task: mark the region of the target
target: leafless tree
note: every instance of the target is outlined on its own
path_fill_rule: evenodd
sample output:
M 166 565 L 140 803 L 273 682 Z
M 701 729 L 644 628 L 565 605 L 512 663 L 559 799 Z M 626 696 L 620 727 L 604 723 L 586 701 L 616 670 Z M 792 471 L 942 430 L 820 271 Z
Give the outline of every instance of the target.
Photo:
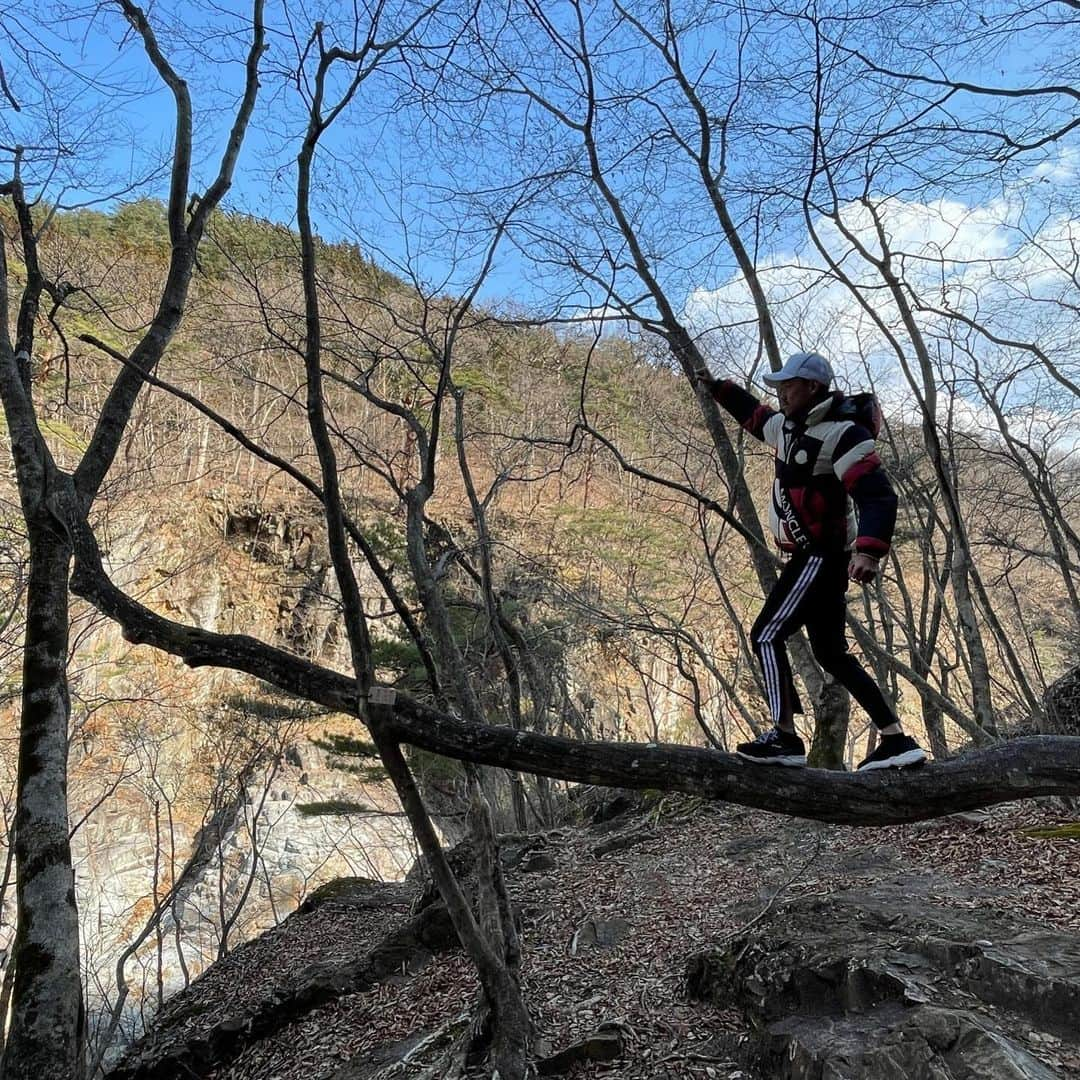
M 261 2 L 254 5 L 245 87 L 218 173 L 201 198 L 191 200 L 192 106 L 188 85 L 167 60 L 142 9 L 123 0 L 114 7 L 142 43 L 148 60 L 175 102 L 176 124 L 169 205 L 171 256 L 156 315 L 114 383 L 86 451 L 72 471 L 59 467 L 43 434 L 32 390 L 39 314 L 43 303 L 62 304 L 69 286 L 45 277 L 38 256 L 39 231 L 52 208 L 38 204 L 24 182 L 28 151 L 23 145 L 8 148 L 9 175 L 0 188 L 14 208 L 18 229 L 15 245 L 25 269 L 25 282 L 16 293 L 5 244 L 0 249 L 0 382 L 29 549 L 15 849 L 19 918 L 11 962 L 14 966 L 11 1012 L 1 1071 L 5 1079 L 45 1075 L 81 1076 L 83 1022 L 78 953 L 78 927 L 71 873 L 66 784 L 69 706 L 66 672 L 68 652 L 68 577 L 71 549 L 64 516 L 88 511 L 114 459 L 142 383 L 141 373 L 154 368 L 182 318 L 199 242 L 209 216 L 228 190 L 258 88 L 258 65 L 264 46 Z

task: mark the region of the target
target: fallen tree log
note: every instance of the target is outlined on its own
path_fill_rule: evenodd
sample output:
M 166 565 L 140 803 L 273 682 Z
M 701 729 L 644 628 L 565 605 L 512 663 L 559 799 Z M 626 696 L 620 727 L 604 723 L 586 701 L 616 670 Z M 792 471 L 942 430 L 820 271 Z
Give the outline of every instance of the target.
M 865 774 L 806 769 L 763 767 L 717 751 L 672 744 L 588 742 L 494 726 L 470 724 L 398 691 L 393 706 L 382 710 L 383 732 L 404 743 L 451 758 L 587 784 L 686 792 L 768 811 L 827 822 L 882 826 L 928 819 L 1008 801 L 1051 795 L 1080 796 L 1080 737 L 1040 736 L 1015 739 L 965 756 L 913 770 L 880 770 Z M 119 625 L 126 640 L 168 652 L 192 667 L 215 666 L 246 673 L 291 694 L 339 712 L 357 716 L 357 686 L 351 678 L 246 635 L 216 633 L 166 619 L 121 591 L 104 571 L 94 535 L 84 522 L 73 526 L 76 559 L 70 588 Z

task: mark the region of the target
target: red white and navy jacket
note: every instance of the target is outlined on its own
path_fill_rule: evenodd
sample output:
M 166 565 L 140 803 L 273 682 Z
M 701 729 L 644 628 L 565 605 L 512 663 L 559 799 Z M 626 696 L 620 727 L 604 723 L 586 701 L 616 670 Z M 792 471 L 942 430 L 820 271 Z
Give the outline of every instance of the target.
M 856 551 L 879 558 L 888 553 L 895 525 L 898 500 L 876 452 L 874 438 L 866 428 L 848 419 L 835 417 L 845 395 L 835 391 L 811 408 L 804 420 L 794 421 L 764 404 L 729 379 L 710 384 L 713 397 L 748 432 L 774 449 L 776 470 L 769 510 L 769 525 L 782 550 L 791 551 L 801 548 L 819 552 Z

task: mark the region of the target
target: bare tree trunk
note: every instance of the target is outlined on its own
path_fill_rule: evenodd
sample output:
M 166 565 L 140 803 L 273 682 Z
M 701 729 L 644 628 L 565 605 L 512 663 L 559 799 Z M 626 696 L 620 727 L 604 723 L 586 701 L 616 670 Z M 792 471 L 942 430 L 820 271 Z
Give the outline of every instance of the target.
M 479 582 L 489 629 L 494 640 L 506 674 L 508 711 L 511 724 L 515 730 L 522 730 L 523 724 L 521 708 L 521 674 L 509 641 L 503 631 L 503 619 L 493 580 L 491 540 L 487 524 L 486 507 L 495 487 L 482 502 L 478 496 L 467 456 L 464 417 L 464 393 L 456 390 L 452 394 L 455 406 L 455 438 L 460 472 L 472 512 L 479 542 Z M 527 829 L 527 807 L 523 780 L 519 772 L 508 772 L 515 826 L 519 832 Z
M 815 730 L 807 764 L 812 767 L 838 770 L 843 769 L 850 716 L 850 695 L 840 683 L 829 677 L 822 677 L 820 691 L 814 698 Z
M 477 853 L 477 914 L 480 928 L 490 947 L 498 949 L 509 982 L 515 991 L 509 998 L 493 1000 L 487 991 L 481 1004 L 481 1019 L 485 1030 L 480 1049 L 487 1049 L 487 1040 L 490 1035 L 490 1060 L 501 1077 L 525 1075 L 532 1027 L 520 990 L 520 944 L 504 881 L 490 805 L 480 786 L 478 770 L 471 765 L 468 770 L 470 787 L 470 826 Z
M 990 671 L 971 588 L 971 580 L 974 569 L 974 561 L 967 545 L 966 534 L 962 539 L 959 534 L 963 529 L 962 523 L 955 516 L 951 524 L 957 532 L 957 544 L 954 550 L 950 578 L 956 603 L 957 617 L 967 646 L 971 671 L 971 690 L 974 716 L 977 723 L 992 736 L 997 734 L 992 703 Z
M 476 967 L 492 1017 L 492 1039 L 502 1080 L 525 1080 L 531 1028 L 519 982 L 508 966 L 505 933 L 493 943 L 485 936 L 451 870 L 398 741 L 387 733 L 370 698 L 375 672 L 368 623 L 352 563 L 336 453 L 327 422 L 322 361 L 322 335 L 315 242 L 309 211 L 313 159 L 320 137 L 329 122 L 343 110 L 377 61 L 377 54 L 397 45 L 376 46 L 370 41 L 357 53 L 325 47 L 321 23 L 312 39 L 318 58 L 306 135 L 298 158 L 297 217 L 301 243 L 305 312 L 304 357 L 309 428 L 319 461 L 328 544 L 340 593 L 355 679 L 355 711 L 369 726 L 379 756 L 394 786 L 465 950 Z M 425 545 L 424 509 L 435 485 L 441 410 L 448 384 L 451 341 L 439 350 L 424 333 L 423 340 L 439 363 L 440 376 L 427 432 L 414 418 L 409 430 L 415 435 L 421 474 L 405 495 L 407 556 L 441 663 L 447 668 L 464 715 L 478 723 L 484 716 L 453 635 L 436 570 L 431 565 Z M 336 103 L 328 104 L 325 95 L 328 73 L 341 60 L 353 68 Z M 497 889 L 502 879 L 490 878 Z
M 627 256 L 659 315 L 640 319 L 641 325 L 666 342 L 695 393 L 731 493 L 731 506 L 748 544 L 752 565 L 766 595 L 776 582 L 776 571 L 737 452 L 721 421 L 716 404 L 700 376 L 709 369 L 700 348 L 662 286 L 633 219 L 624 206 L 602 164 L 595 126 L 595 92 L 588 49 L 583 40 L 571 36 L 564 41 L 555 37 L 574 52 L 585 77 L 587 115 L 582 122 L 570 125 L 580 137 L 587 157 L 590 181 L 610 210 L 614 224 L 626 243 Z M 728 211 L 721 188 L 714 179 L 706 184 L 726 237 L 743 269 L 751 268 L 750 282 L 759 324 L 772 367 L 779 367 L 779 352 L 767 304 L 762 293 L 753 287 L 759 283 L 751 261 Z M 821 673 L 808 648 L 794 643 L 790 653 L 793 665 L 807 683 L 816 701 L 815 722 L 833 728 L 846 727 L 846 708 L 841 716 L 829 712 L 839 700 L 834 694 L 820 694 Z M 675 72 L 702 125 L 697 163 L 703 174 L 714 176 L 709 118 L 670 49 L 670 43 L 657 43 Z M 551 112 L 565 122 L 565 115 L 555 108 Z M 546 108 L 551 107 L 538 95 L 534 100 Z
M 989 736 L 996 736 L 989 667 L 972 592 L 972 580 L 977 574 L 966 525 L 963 519 L 956 484 L 938 434 L 937 386 L 929 349 L 913 312 L 903 283 L 895 271 L 888 237 L 877 208 L 866 198 L 862 203 L 871 215 L 881 250 L 880 257 L 873 255 L 845 225 L 838 212 L 831 215 L 843 234 L 865 260 L 879 272 L 897 306 L 918 364 L 919 375 L 917 379 L 896 337 L 885 330 L 896 351 L 900 366 L 920 406 L 924 442 L 939 485 L 940 497 L 955 543 L 950 575 L 960 626 L 968 652 L 973 713 L 976 722 Z M 838 270 L 847 287 L 852 288 L 850 281 Z
M 477 781 L 471 784 L 473 803 L 470 820 L 478 831 L 481 887 L 480 918 L 478 922 L 450 867 L 399 745 L 385 731 L 374 710 L 368 725 L 382 761 L 397 792 L 461 943 L 477 970 L 491 1022 L 484 1023 L 491 1040 L 490 1058 L 502 1080 L 526 1080 L 532 1028 L 517 973 L 521 955 L 498 864 L 494 833 L 490 825 L 490 810 Z
M 11 960 L 15 970 L 9 1032 L 0 1073 L 2 1080 L 42 1080 L 46 1077 L 81 1077 L 83 1068 L 82 1047 L 84 1020 L 80 977 L 78 925 L 70 847 L 67 796 L 68 727 L 70 703 L 66 679 L 68 651 L 68 575 L 71 558 L 70 545 L 55 532 L 53 523 L 30 522 L 30 557 L 15 828 L 18 922 Z
M 942 711 L 937 705 L 920 692 L 920 696 L 922 707 L 922 714 L 932 754 L 936 760 L 941 761 L 945 760 L 950 756 L 950 752 L 946 736 Z
M 83 1071 L 84 1010 L 79 965 L 79 940 L 67 807 L 69 693 L 67 685 L 70 534 L 55 515 L 61 512 L 70 526 L 89 510 L 119 449 L 146 374 L 153 370 L 183 317 L 197 246 L 209 216 L 227 191 L 258 88 L 257 67 L 263 49 L 262 0 L 254 0 L 252 45 L 248 55 L 244 93 L 218 172 L 199 200 L 189 200 L 192 113 L 187 84 L 169 65 L 142 10 L 129 0 L 118 0 L 125 19 L 142 40 L 147 57 L 176 100 L 176 130 L 168 213 L 172 252 L 156 315 L 114 382 L 73 478 L 57 469 L 39 425 L 32 384 L 35 333 L 43 293 L 62 305 L 67 289 L 45 281 L 38 261 L 36 228 L 20 175 L 22 149 L 16 149 L 13 178 L 0 185 L 0 194 L 11 197 L 17 215 L 25 277 L 14 336 L 8 324 L 12 301 L 4 245 L 0 242 L 0 389 L 30 542 L 31 572 L 28 593 L 16 821 L 18 923 L 12 960 L 15 967 L 9 1032 L 0 1069 L 0 1080 L 80 1078 Z
M 434 878 L 464 945 L 477 968 L 490 1018 L 484 1017 L 485 1034 L 491 1037 L 491 1061 L 505 1080 L 525 1076 L 527 1053 L 531 1038 L 531 1025 L 515 967 L 507 961 L 517 953 L 516 937 L 512 945 L 507 935 L 514 931 L 502 877 L 490 870 L 481 894 L 496 897 L 498 910 L 506 911 L 506 919 L 491 919 L 491 902 L 481 903 L 479 925 L 464 901 L 464 908 L 455 915 L 456 899 L 446 890 L 461 891 L 447 864 L 444 872 L 436 868 L 446 861 L 436 838 L 432 851 L 419 815 L 427 816 L 418 795 L 415 809 L 408 808 L 400 781 L 388 766 L 419 842 L 431 862 Z M 408 558 L 422 607 L 427 615 L 440 659 L 450 672 L 449 685 L 453 687 L 464 716 L 474 722 L 483 722 L 483 712 L 471 687 L 461 654 L 454 640 L 442 592 L 432 570 L 425 547 L 423 511 L 430 489 L 420 482 L 406 494 Z M 473 825 L 491 812 L 477 775 L 469 775 Z M 376 739 L 383 761 L 387 765 L 386 748 Z M 491 828 L 491 844 L 494 850 L 494 833 Z M 478 800 L 486 809 L 477 808 Z

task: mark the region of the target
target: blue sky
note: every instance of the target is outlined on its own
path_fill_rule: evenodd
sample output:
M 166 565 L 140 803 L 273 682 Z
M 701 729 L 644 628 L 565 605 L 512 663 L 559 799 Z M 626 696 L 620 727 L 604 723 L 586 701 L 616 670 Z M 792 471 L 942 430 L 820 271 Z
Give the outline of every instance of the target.
M 581 161 L 574 139 L 519 95 L 487 103 L 484 113 L 464 107 L 434 114 L 409 92 L 397 59 L 365 84 L 350 108 L 325 138 L 314 208 L 318 229 L 329 239 L 351 239 L 382 262 L 412 263 L 423 278 L 450 291 L 467 285 L 485 249 L 491 216 L 508 198 L 493 191 L 550 164 Z M 7 11 L 0 58 L 24 113 L 0 112 L 4 143 L 39 141 L 39 105 L 64 117 L 64 141 L 87 149 L 46 174 L 47 150 L 35 175 L 49 181 L 46 196 L 70 203 L 164 194 L 173 100 L 150 69 L 138 42 L 111 5 L 91 15 L 58 7 L 42 26 L 21 25 L 30 15 Z M 808 58 L 813 42 L 807 23 L 764 15 L 733 8 L 708 26 L 684 37 L 684 60 L 712 89 L 717 112 L 736 102 L 735 79 L 742 78 L 727 183 L 734 212 L 764 265 L 799 261 L 808 243 L 797 203 L 742 197 L 744 184 L 783 182 L 782 154 L 800 152 L 797 129 L 805 120 Z M 638 145 L 642 131 L 663 132 L 657 104 L 678 110 L 677 99 L 665 90 L 648 103 L 607 108 L 602 130 L 604 162 L 649 246 L 649 256 L 678 303 L 743 287 L 692 168 L 661 144 Z M 271 4 L 262 94 L 227 205 L 278 221 L 293 221 L 295 156 L 304 121 L 303 99 L 288 77 L 316 17 L 342 28 L 352 7 Z M 588 262 L 610 237 L 610 224 L 588 187 L 571 176 L 519 215 L 483 294 L 486 299 L 578 314 L 603 306 L 603 297 L 550 261 L 554 237 Z M 150 13 L 168 55 L 190 82 L 196 109 L 195 191 L 215 170 L 242 78 L 249 9 L 230 1 L 158 4 Z M 966 34 L 985 33 L 982 79 L 1020 85 L 1031 78 L 1024 69 L 1049 31 L 1004 34 L 1009 5 L 971 8 L 940 4 L 941 33 L 952 43 L 922 68 L 933 75 L 942 66 L 971 77 L 979 70 L 959 52 Z M 610 102 L 655 78 L 656 57 L 626 25 L 614 29 L 609 5 L 587 8 L 600 82 Z M 580 116 L 579 72 L 557 50 L 536 48 L 536 36 L 500 20 L 498 7 L 485 16 L 484 37 L 514 58 L 519 86 L 559 83 L 558 104 Z M 942 198 L 975 214 L 1000 201 L 1000 178 L 948 183 L 906 202 L 933 205 Z M 909 48 L 889 55 L 896 68 L 915 63 L 920 42 L 913 36 L 929 8 L 890 5 L 894 28 L 913 27 Z M 865 122 L 878 106 L 857 87 L 836 89 L 837 124 Z M 896 166 L 888 179 L 899 187 L 941 155 L 941 148 L 926 144 L 921 157 Z M 1058 168 L 1056 184 L 1073 185 L 1065 140 L 1030 166 Z M 445 79 L 443 88 L 461 101 L 469 90 L 468 49 L 459 48 L 463 68 Z M 50 82 L 50 97 L 43 96 L 19 48 L 34 40 L 31 60 Z M 450 13 L 429 25 L 424 41 L 436 47 L 453 28 Z M 621 262 L 612 270 L 625 296 L 637 296 L 640 288 Z M 569 5 L 546 5 L 557 30 L 572 30 Z M 873 46 L 879 16 L 870 18 L 854 45 Z M 950 106 L 961 118 L 983 104 L 966 101 Z M 890 106 L 897 114 L 910 108 L 900 96 Z M 1056 43 L 1064 56 L 1069 41 L 1059 31 Z M 831 13 L 844 15 L 848 7 L 834 2 Z M 756 136 L 754 123 L 769 122 Z
M 30 191 L 60 205 L 107 207 L 138 196 L 165 197 L 175 118 L 173 96 L 152 70 L 136 36 L 110 4 L 91 17 L 72 15 L 33 26 L 26 15 L 6 24 L 0 38 L 0 60 L 21 113 L 0 101 L 0 144 L 35 147 L 24 155 L 24 178 Z M 347 111 L 322 139 L 312 210 L 318 231 L 326 238 L 352 240 L 382 262 L 413 264 L 436 285 L 448 274 L 445 215 L 438 210 L 440 185 L 448 191 L 463 168 L 431 132 L 397 110 L 402 91 L 401 64 L 394 58 L 366 81 Z M 267 7 L 268 44 L 258 104 L 225 206 L 290 225 L 295 219 L 296 158 L 306 121 L 306 100 L 291 77 L 316 17 L 327 21 L 326 41 L 349 47 L 355 44 L 348 17 L 338 19 L 343 32 L 335 38 L 333 13 L 293 4 Z M 196 117 L 192 191 L 203 190 L 215 173 L 241 90 L 251 13 L 247 5 L 185 2 L 151 8 L 151 21 L 171 65 L 189 82 Z M 500 273 L 487 294 L 513 293 L 513 282 Z M 427 41 L 435 46 L 445 34 L 445 27 L 432 23 Z M 404 5 L 387 15 L 387 27 L 409 14 Z M 56 156 L 56 144 L 79 148 L 76 154 Z M 455 238 L 458 252 L 470 243 L 464 234 Z M 33 52 L 23 55 L 20 42 L 30 40 Z M 340 76 L 328 88 L 340 92 Z

